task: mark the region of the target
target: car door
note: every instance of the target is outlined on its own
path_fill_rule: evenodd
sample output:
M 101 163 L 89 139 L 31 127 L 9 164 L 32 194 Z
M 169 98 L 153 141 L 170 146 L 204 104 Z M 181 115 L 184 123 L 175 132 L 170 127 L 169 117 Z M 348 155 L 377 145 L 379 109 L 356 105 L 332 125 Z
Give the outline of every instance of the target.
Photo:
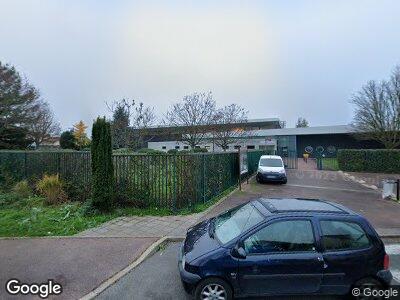
M 375 274 L 377 270 L 368 270 L 372 267 L 378 265 L 375 260 L 381 258 L 373 252 L 372 242 L 362 224 L 350 219 L 342 218 L 330 218 L 326 217 L 319 220 L 319 230 L 321 237 L 322 253 L 325 265 L 323 278 L 321 286 L 327 293 L 346 293 L 351 286 L 357 280 L 369 274 Z
M 240 288 L 243 294 L 252 295 L 282 294 L 299 293 L 309 293 L 316 292 L 319 288 L 322 277 L 323 265 L 321 255 L 316 251 L 314 230 L 311 219 L 306 218 L 292 218 L 288 219 L 279 219 L 271 222 L 247 235 L 241 239 L 238 246 L 243 248 L 246 253 L 246 257 L 238 260 L 238 277 Z

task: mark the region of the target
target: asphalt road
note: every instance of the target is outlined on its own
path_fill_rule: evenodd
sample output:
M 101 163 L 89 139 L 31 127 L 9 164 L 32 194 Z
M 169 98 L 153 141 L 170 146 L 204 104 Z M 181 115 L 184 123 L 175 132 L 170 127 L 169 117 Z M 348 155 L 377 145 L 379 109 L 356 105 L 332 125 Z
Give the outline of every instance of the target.
M 96 299 L 132 299 L 136 300 L 149 299 L 161 299 L 165 300 L 172 299 L 192 299 L 183 289 L 180 280 L 177 265 L 178 254 L 180 243 L 171 243 L 163 250 L 157 253 L 145 261 L 112 286 L 99 295 Z M 398 284 L 400 277 L 400 244 L 391 244 L 386 246 L 386 250 L 390 256 L 391 264 L 391 270 L 393 274 L 397 279 L 394 283 Z M 304 300 L 308 299 L 319 300 L 338 300 L 342 297 L 295 297 L 269 297 L 270 300 Z
M 157 253 L 145 261 L 96 298 L 97 300 L 102 299 L 132 299 L 136 300 L 149 299 L 159 300 L 180 299 L 191 299 L 193 298 L 186 294 L 181 284 L 177 264 L 178 254 L 180 243 L 170 243 L 164 250 Z M 327 300 L 337 300 L 342 298 L 334 297 L 271 297 L 267 299 L 292 300 L 320 299 Z

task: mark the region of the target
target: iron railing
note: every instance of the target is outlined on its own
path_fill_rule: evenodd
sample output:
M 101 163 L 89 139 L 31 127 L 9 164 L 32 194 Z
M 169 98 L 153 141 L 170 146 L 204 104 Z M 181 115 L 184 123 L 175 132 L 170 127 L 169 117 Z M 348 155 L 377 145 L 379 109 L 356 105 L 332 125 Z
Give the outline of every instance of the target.
M 113 154 L 115 186 L 117 199 L 122 202 L 131 202 L 135 205 L 167 207 L 174 210 L 192 206 L 198 203 L 204 203 L 219 195 L 229 188 L 237 185 L 240 179 L 239 152 L 224 152 L 220 153 L 151 154 Z M 91 181 L 91 152 L 63 151 L 0 151 L 0 184 L 6 183 L 11 184 L 24 179 L 35 181 L 45 174 L 59 174 L 60 178 L 66 183 L 78 186 L 81 190 L 83 199 L 90 197 Z M 251 150 L 247 152 L 248 176 L 256 172 L 260 156 L 268 153 L 264 151 Z

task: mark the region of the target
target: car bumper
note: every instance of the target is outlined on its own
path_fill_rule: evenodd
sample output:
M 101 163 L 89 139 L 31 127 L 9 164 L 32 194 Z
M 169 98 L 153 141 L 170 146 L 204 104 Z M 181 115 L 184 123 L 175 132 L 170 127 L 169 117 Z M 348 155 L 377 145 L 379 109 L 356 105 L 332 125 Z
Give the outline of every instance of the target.
M 389 286 L 390 285 L 393 278 L 392 274 L 391 274 L 390 270 L 382 270 L 377 273 L 377 277 L 387 286 Z
M 178 265 L 179 270 L 181 279 L 181 281 L 186 292 L 190 294 L 192 293 L 194 289 L 197 284 L 201 279 L 200 275 L 194 274 L 189 272 L 184 269 L 182 264 L 183 252 L 183 243 L 182 245 L 179 252 Z
M 287 178 L 286 174 L 276 173 L 257 173 L 257 176 L 259 180 L 264 181 L 275 181 L 280 182 L 287 181 Z

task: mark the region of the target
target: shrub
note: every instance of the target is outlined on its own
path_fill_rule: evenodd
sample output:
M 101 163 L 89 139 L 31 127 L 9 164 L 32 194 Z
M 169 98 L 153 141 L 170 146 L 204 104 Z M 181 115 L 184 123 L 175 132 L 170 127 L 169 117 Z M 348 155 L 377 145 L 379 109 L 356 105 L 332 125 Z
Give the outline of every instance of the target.
M 196 148 L 192 149 L 192 152 L 197 153 L 207 153 L 208 151 L 208 149 L 206 148 Z
M 400 150 L 374 149 L 364 149 L 360 150 L 350 149 L 343 150 L 338 150 L 338 156 L 337 154 L 339 168 L 340 170 L 354 172 L 388 173 L 400 173 Z
M 56 175 L 44 175 L 42 179 L 37 182 L 36 187 L 40 194 L 44 196 L 46 199 L 46 204 L 58 204 L 67 201 L 67 196 L 63 189 L 63 186 L 61 181 L 59 178 L 58 174 Z
M 13 190 L 13 192 L 22 198 L 27 198 L 32 195 L 32 190 L 27 180 L 22 180 L 14 185 Z
M 92 130 L 92 143 L 91 147 L 92 167 L 92 202 L 95 208 L 104 211 L 110 210 L 112 208 L 114 200 L 114 174 L 112 156 L 111 134 L 110 123 L 103 118 L 98 117 L 96 121 L 94 122 Z
M 142 148 L 137 151 L 137 153 L 146 154 L 165 154 L 165 152 L 158 150 L 146 148 Z
M 177 154 L 179 151 L 176 149 L 170 149 L 166 152 L 169 154 Z

